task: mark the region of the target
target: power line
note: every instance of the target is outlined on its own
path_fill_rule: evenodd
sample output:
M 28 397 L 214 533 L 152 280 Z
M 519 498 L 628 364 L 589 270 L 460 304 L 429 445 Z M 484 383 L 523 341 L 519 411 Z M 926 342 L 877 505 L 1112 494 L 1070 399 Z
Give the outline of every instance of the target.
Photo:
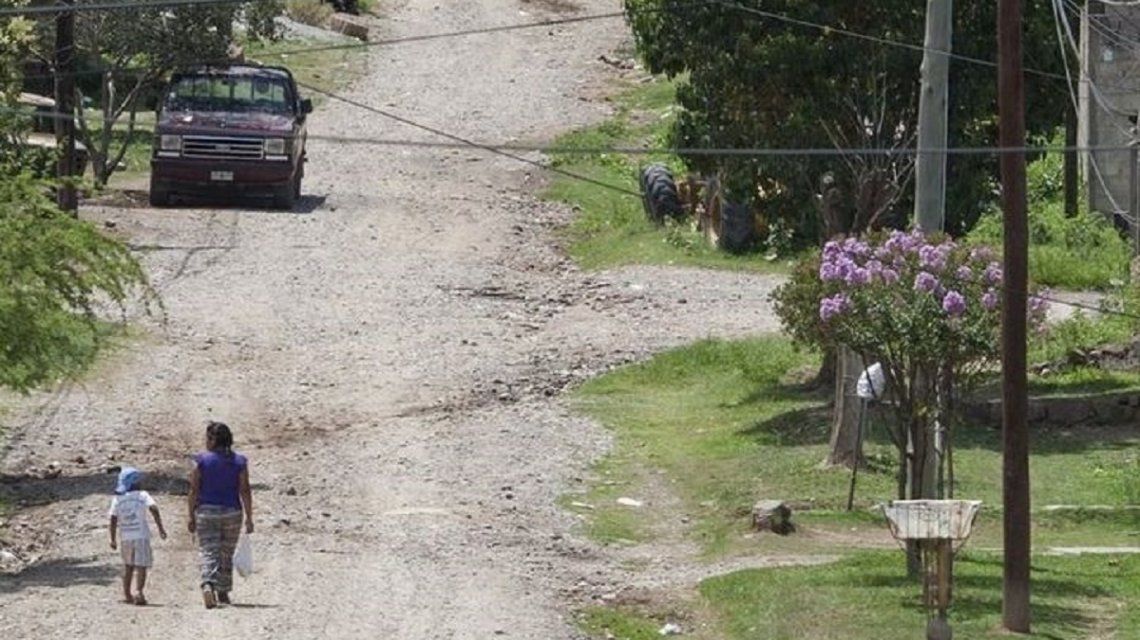
M 639 198 L 644 195 L 640 192 L 612 184 L 523 157 L 493 146 L 488 146 L 442 130 L 412 120 L 339 94 L 302 83 L 297 83 L 301 86 L 330 98 L 392 120 L 448 139 L 467 147 L 478 149 L 584 182 L 610 190 Z
M 371 41 L 326 45 L 274 52 L 265 55 L 282 56 L 321 52 L 370 48 L 459 37 L 497 33 L 536 28 L 553 26 L 624 17 L 622 11 L 565 18 L 553 19 L 529 23 L 486 27 L 450 32 L 409 36 Z
M 65 13 L 79 13 L 122 10 L 132 10 L 154 8 L 168 8 L 204 6 L 235 4 L 249 4 L 257 0 L 143 0 L 129 1 L 115 2 L 98 2 L 86 4 L 70 4 L 66 5 L 58 4 L 0 8 L 0 16 L 13 16 L 50 15 Z
M 449 142 L 390 138 L 359 137 L 313 134 L 307 135 L 307 140 L 356 145 L 441 149 L 461 149 L 475 147 L 483 150 L 542 153 L 548 155 L 577 156 L 615 155 L 644 156 L 672 155 L 677 156 L 776 158 L 796 157 L 909 156 L 927 154 L 977 156 L 982 155 L 1026 154 L 1031 155 L 1062 153 L 1123 153 L 1132 151 L 1132 146 L 1089 146 L 1029 145 L 1017 147 L 958 147 L 919 149 L 914 147 L 900 148 L 718 148 L 683 147 L 589 146 L 568 146 L 468 140 L 383 110 L 378 114 L 439 136 L 449 138 Z M 72 117 L 61 112 L 31 112 L 17 108 L 0 106 L 0 113 L 18 113 L 28 117 L 54 120 Z M 298 85 L 336 100 L 370 110 L 375 108 L 303 83 Z M 153 135 L 153 130 L 140 126 L 134 132 L 139 135 Z

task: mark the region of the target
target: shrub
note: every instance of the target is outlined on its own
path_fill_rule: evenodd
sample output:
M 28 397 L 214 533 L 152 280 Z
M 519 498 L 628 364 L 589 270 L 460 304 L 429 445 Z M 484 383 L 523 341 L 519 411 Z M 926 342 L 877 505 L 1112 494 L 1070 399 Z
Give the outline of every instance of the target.
M 1029 261 L 1030 273 L 1034 281 L 1047 286 L 1080 289 L 1091 288 L 1106 289 L 1115 281 L 1127 281 L 1132 249 L 1103 215 L 1090 212 L 1084 206 L 1076 216 L 1066 216 L 1063 203 L 1062 154 L 1052 153 L 1029 165 L 1027 170 L 1029 201 Z M 1003 238 L 1002 214 L 998 208 L 991 206 L 968 236 L 970 242 L 1000 246 Z

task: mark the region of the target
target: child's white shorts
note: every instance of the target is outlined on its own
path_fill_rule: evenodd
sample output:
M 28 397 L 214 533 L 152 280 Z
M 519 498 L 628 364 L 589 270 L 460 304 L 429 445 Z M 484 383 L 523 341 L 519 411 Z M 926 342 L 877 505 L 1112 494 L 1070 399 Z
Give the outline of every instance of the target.
M 135 567 L 142 567 L 147 568 L 152 566 L 153 560 L 151 545 L 149 539 L 121 541 L 120 546 L 120 552 L 124 565 Z

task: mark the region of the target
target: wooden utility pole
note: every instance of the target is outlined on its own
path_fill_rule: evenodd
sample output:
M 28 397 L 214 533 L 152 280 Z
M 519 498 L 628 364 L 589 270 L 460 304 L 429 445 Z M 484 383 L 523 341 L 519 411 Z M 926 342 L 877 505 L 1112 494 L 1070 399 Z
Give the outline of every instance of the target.
M 1066 216 L 1072 217 L 1077 215 L 1079 208 L 1079 181 L 1078 158 L 1076 148 L 1078 144 L 1078 117 L 1076 105 L 1069 105 L 1066 110 L 1065 137 L 1065 143 L 1066 149 L 1064 153 L 1063 168 L 1064 207 Z
M 55 71 L 55 93 L 56 111 L 63 116 L 56 119 L 56 140 L 60 153 L 57 165 L 57 176 L 61 182 L 57 194 L 57 203 L 61 209 L 76 214 L 78 207 L 77 191 L 72 181 L 75 172 L 75 122 L 73 117 L 75 105 L 75 11 L 69 10 L 74 4 L 74 0 L 63 0 L 64 9 L 56 16 L 56 37 L 54 61 Z
M 1004 561 L 1003 590 L 1003 625 L 1012 632 L 1028 633 L 1030 629 L 1030 541 L 1029 444 L 1027 414 L 1027 216 L 1025 152 L 1021 150 L 1003 152 L 1000 159 L 1004 224 L 1004 276 L 1002 336 Z M 1000 146 L 1009 149 L 1025 147 L 1024 94 L 1022 59 L 1022 0 L 998 0 L 998 94 Z
M 917 228 L 927 234 L 944 230 L 947 156 L 945 150 L 948 145 L 948 103 L 950 56 L 953 27 L 953 0 L 927 0 L 926 26 L 921 77 L 917 139 L 918 151 L 915 168 L 915 223 Z M 910 488 L 913 497 L 938 498 L 940 486 L 939 478 L 945 438 L 940 420 L 931 424 L 932 432 L 911 445 L 915 450 L 912 461 L 922 461 L 921 480 L 912 473 L 907 475 L 922 486 Z M 923 447 L 925 455 L 918 454 L 917 447 Z

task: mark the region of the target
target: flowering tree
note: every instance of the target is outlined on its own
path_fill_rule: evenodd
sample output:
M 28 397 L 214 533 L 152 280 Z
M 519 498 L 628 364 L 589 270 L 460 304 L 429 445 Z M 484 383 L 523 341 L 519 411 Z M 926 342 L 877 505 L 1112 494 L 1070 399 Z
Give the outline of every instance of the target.
M 887 382 L 886 395 L 897 417 L 889 434 L 899 453 L 898 498 L 938 498 L 921 494 L 926 466 L 927 438 L 937 437 L 932 427 L 946 424 L 957 383 L 969 380 L 999 357 L 1002 270 L 989 247 L 969 247 L 939 235 L 894 231 L 861 239 L 832 240 L 825 245 L 822 254 L 807 260 L 795 271 L 790 281 L 772 295 L 783 325 L 798 343 L 819 348 L 846 345 L 861 356 L 865 364 L 881 363 Z M 1045 308 L 1043 299 L 1034 295 L 1030 301 L 1030 323 L 1035 326 L 1043 325 Z M 949 450 L 949 437 L 942 442 L 944 450 Z

